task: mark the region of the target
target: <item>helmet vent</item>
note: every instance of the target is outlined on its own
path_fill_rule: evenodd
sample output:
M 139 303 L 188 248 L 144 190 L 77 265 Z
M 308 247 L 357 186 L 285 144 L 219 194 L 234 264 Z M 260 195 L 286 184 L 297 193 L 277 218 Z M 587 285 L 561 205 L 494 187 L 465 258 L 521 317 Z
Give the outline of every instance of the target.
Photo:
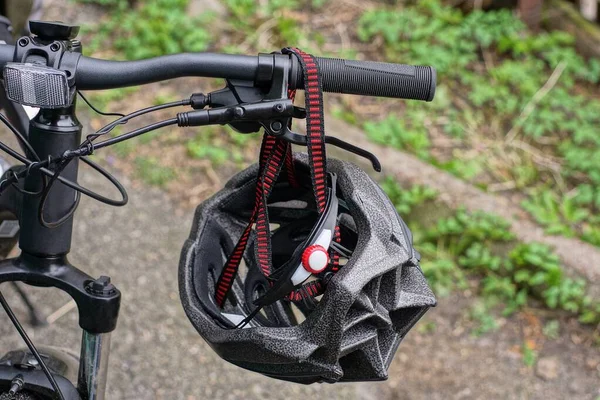
M 270 207 L 274 207 L 290 209 L 306 209 L 308 208 L 308 204 L 306 201 L 293 199 L 295 200 L 293 200 L 277 202 L 267 205 Z

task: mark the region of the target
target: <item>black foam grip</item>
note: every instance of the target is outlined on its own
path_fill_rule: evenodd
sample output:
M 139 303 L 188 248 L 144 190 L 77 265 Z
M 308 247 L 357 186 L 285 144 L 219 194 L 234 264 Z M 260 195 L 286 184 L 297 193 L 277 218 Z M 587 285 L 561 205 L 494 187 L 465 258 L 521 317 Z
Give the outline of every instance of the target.
M 358 61 L 329 58 L 317 58 L 316 59 L 321 71 L 324 92 L 329 92 L 397 98 L 432 101 L 435 95 L 436 83 L 436 72 L 434 68 L 427 66 L 416 66 L 368 61 Z M 304 87 L 302 77 L 299 76 L 297 87 Z

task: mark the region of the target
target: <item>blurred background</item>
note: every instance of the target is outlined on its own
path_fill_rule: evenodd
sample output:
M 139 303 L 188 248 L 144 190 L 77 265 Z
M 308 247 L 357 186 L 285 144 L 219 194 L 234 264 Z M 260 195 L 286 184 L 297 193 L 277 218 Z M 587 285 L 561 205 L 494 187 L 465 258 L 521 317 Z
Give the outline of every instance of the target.
M 42 18 L 80 24 L 84 54 L 109 59 L 137 59 L 186 51 L 208 51 L 251 54 L 274 51 L 291 44 L 320 56 L 432 65 L 438 70 L 438 92 L 432 104 L 339 95 L 327 95 L 327 131 L 379 155 L 384 171 L 376 176 L 415 235 L 415 245 L 423 257 L 423 268 L 440 301 L 409 334 L 390 368 L 390 379 L 383 383 L 301 386 L 273 381 L 228 365 L 216 357 L 189 324 L 179 304 L 176 275 L 179 252 L 191 225 L 194 206 L 221 187 L 227 178 L 257 159 L 260 135 L 240 135 L 225 127 L 161 130 L 98 152 L 96 157 L 126 184 L 133 199 L 125 209 L 112 209 L 85 199 L 77 215 L 73 262 L 92 275 L 109 274 L 123 293 L 122 313 L 113 339 L 108 399 L 181 399 L 304 398 L 308 395 L 350 399 L 600 399 L 600 89 L 600 32 L 598 0 L 359 1 L 355 0 L 137 0 L 43 0 Z M 119 90 L 85 94 L 100 110 L 127 112 L 223 87 L 223 81 L 193 78 Z M 77 312 L 67 296 L 26 287 L 50 325 L 29 330 L 38 343 L 78 347 Z M 30 0 L 8 0 L 0 3 L 21 31 Z M 20 343 L 7 318 L 0 314 L 0 351 Z M 80 103 L 79 115 L 89 133 L 109 122 Z M 83 183 L 109 190 L 92 172 L 81 172 Z M 26 312 L 9 286 L 4 291 L 25 320 Z M 164 112 L 138 122 L 144 125 L 171 116 Z M 3 128 L 0 139 L 12 140 Z

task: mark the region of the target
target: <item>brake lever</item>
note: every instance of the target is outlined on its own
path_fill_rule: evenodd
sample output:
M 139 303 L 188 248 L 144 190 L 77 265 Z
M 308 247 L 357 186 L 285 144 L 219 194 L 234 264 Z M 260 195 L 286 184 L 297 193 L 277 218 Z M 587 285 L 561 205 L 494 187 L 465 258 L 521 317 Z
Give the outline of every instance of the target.
M 325 136 L 325 142 L 332 145 L 367 159 L 371 162 L 373 169 L 377 172 L 381 172 L 381 166 L 380 162 L 376 156 L 372 153 L 342 140 L 336 137 L 332 136 Z
M 306 111 L 305 109 L 301 107 L 293 106 L 292 115 L 293 118 L 300 119 L 305 119 L 306 117 Z
M 177 114 L 177 122 L 179 126 L 202 126 L 216 124 L 234 124 L 249 122 L 258 122 L 258 126 L 262 125 L 267 133 L 273 136 L 281 138 L 293 144 L 307 146 L 307 137 L 293 132 L 289 129 L 291 118 L 297 118 L 302 119 L 306 118 L 305 108 L 295 107 L 290 99 L 280 99 L 276 100 L 266 100 L 255 103 L 246 103 L 209 109 L 199 109 L 194 111 Z M 325 136 L 325 143 L 335 146 L 364 158 L 370 161 L 374 170 L 381 173 L 381 164 L 374 154 L 333 136 Z M 258 128 L 253 128 L 246 130 L 239 130 L 243 133 L 256 132 Z
M 364 158 L 370 161 L 374 170 L 381 173 L 381 164 L 377 157 L 372 153 L 333 136 L 325 136 L 325 143 L 335 146 Z M 283 128 L 281 133 L 276 133 L 271 131 L 270 126 L 264 126 L 267 131 L 274 136 L 279 137 L 293 144 L 304 146 L 307 146 L 307 136 L 299 134 L 292 131 L 288 127 Z

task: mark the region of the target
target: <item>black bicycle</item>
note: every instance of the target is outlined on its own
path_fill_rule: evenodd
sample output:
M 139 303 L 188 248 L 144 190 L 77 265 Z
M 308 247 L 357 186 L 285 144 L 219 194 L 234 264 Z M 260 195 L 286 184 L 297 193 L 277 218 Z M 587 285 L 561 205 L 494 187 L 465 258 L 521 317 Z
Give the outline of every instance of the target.
M 200 126 L 227 123 L 242 134 L 258 132 L 262 128 L 268 134 L 296 144 L 306 145 L 306 136 L 294 133 L 289 128 L 292 118 L 306 118 L 305 110 L 294 105 L 287 91 L 304 88 L 301 66 L 297 58 L 281 53 L 261 54 L 254 56 L 202 53 L 170 55 L 141 61 L 108 61 L 82 56 L 82 43 L 76 39 L 79 27 L 60 23 L 35 21 L 30 23 L 31 35 L 18 39 L 15 45 L 0 44 L 0 66 L 3 70 L 3 87 L 0 103 L 6 114 L 0 118 L 18 138 L 23 154 L 0 142 L 0 148 L 22 164 L 5 170 L 0 183 L 0 237 L 8 250 L 18 239 L 21 255 L 0 262 L 0 282 L 23 282 L 30 285 L 58 288 L 69 294 L 78 306 L 80 327 L 83 331 L 80 357 L 58 349 L 36 348 L 0 293 L 0 302 L 27 345 L 27 349 L 11 351 L 0 359 L 0 399 L 33 399 L 48 398 L 71 399 L 104 399 L 106 383 L 110 333 L 115 329 L 119 312 L 120 292 L 105 275 L 95 279 L 69 263 L 66 255 L 70 252 L 74 213 L 83 194 L 109 205 L 122 206 L 128 202 L 125 188 L 107 171 L 87 157 L 95 151 L 166 126 Z M 194 94 L 188 99 L 143 109 L 118 118 L 101 129 L 82 138 L 82 127 L 75 115 L 75 102 L 80 90 L 99 90 L 131 86 L 188 76 L 225 78 L 226 88 L 207 94 Z M 435 73 L 433 68 L 335 59 L 316 58 L 321 71 L 323 91 L 422 100 L 432 100 L 435 88 Z M 78 165 L 81 160 L 100 173 L 118 189 L 121 198 L 112 199 L 77 184 Z M 189 107 L 193 110 L 179 113 L 169 119 L 107 139 L 108 132 L 134 118 L 156 111 L 175 107 Z M 377 167 L 378 161 L 372 154 L 334 137 L 327 137 L 326 142 L 367 158 Z M 21 104 L 39 109 L 31 121 Z

